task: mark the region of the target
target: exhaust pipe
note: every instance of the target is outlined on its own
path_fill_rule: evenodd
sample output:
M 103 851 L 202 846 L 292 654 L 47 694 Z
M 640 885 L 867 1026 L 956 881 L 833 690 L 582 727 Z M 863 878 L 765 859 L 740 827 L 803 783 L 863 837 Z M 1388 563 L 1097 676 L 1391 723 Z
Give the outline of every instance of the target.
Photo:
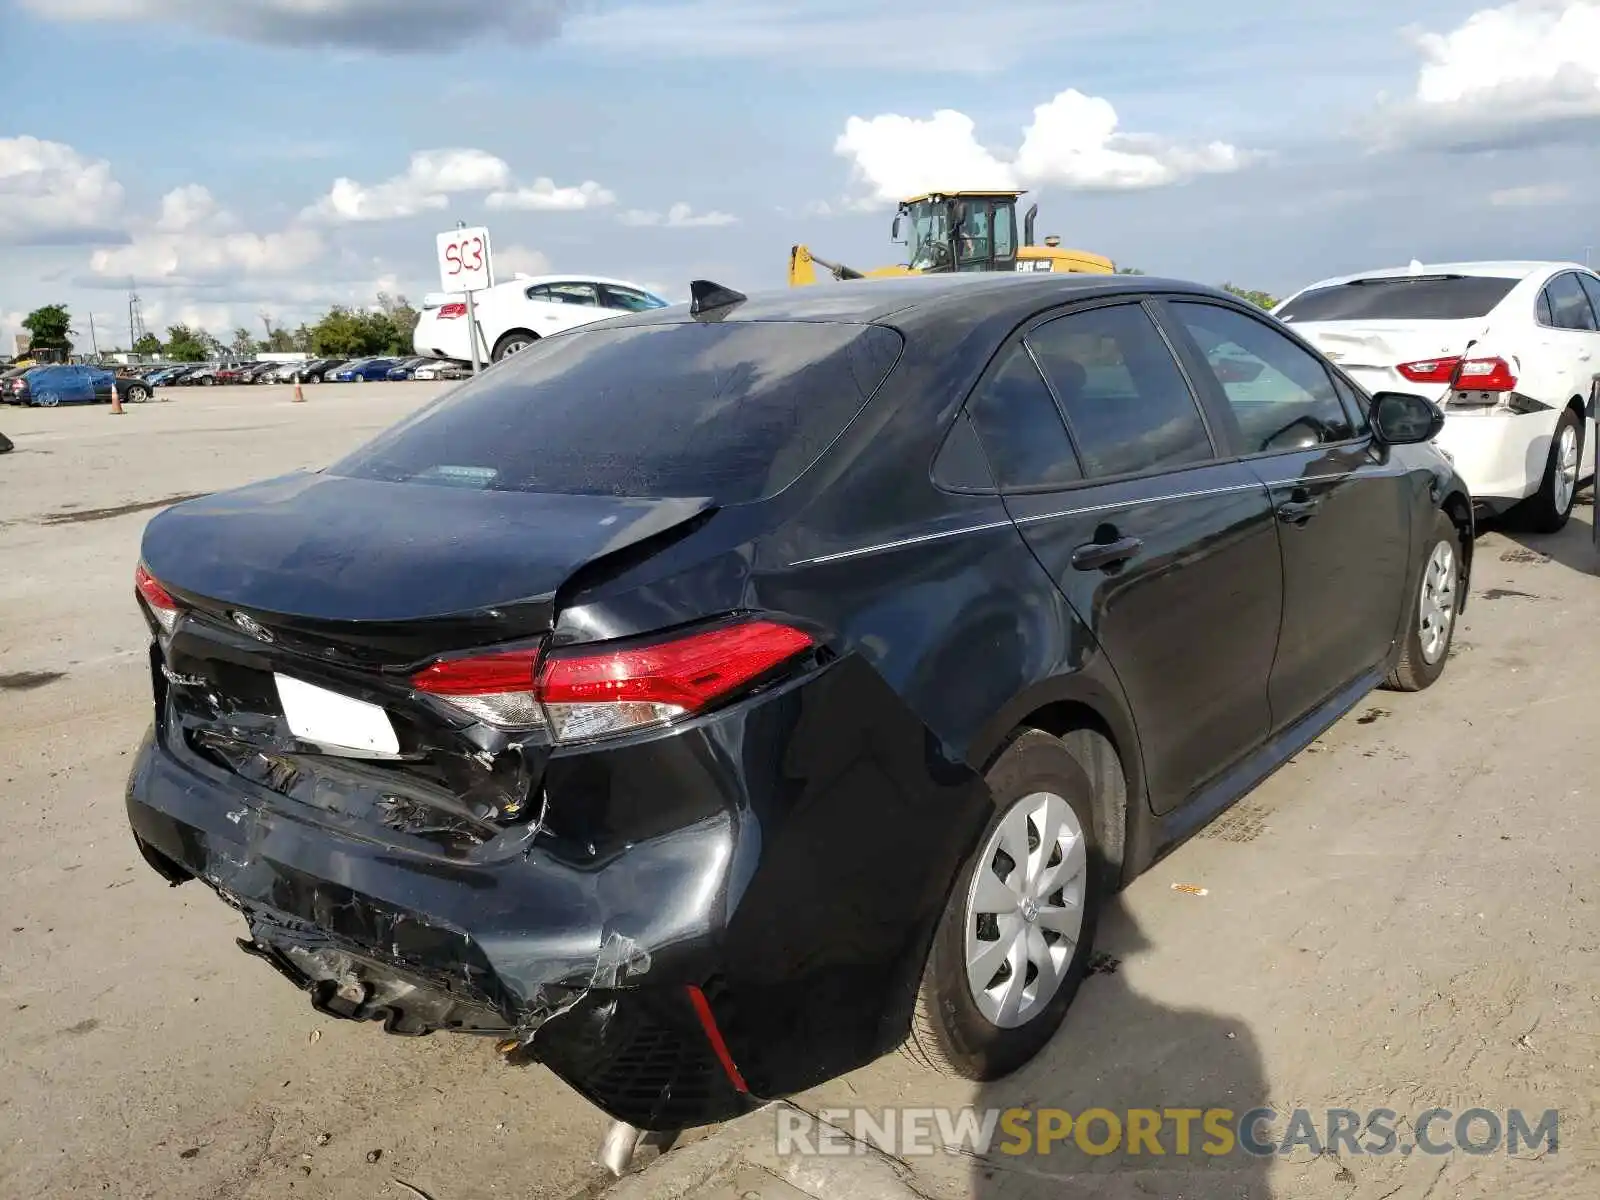
M 1034 245 L 1035 224 L 1038 213 L 1038 204 L 1034 202 L 1026 212 L 1024 220 L 1024 233 L 1023 244 L 1030 247 Z

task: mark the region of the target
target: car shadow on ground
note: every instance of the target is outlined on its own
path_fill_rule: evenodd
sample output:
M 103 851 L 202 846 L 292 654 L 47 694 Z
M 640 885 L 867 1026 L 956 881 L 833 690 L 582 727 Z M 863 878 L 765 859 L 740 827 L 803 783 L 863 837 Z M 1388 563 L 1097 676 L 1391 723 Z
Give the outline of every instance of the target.
M 986 1153 L 972 1158 L 963 1193 L 982 1200 L 1059 1200 L 1063 1197 L 1092 1196 L 1115 1200 L 1178 1195 L 1190 1200 L 1268 1200 L 1270 1159 L 1248 1153 L 1237 1144 L 1236 1130 L 1247 1113 L 1268 1106 L 1265 1066 L 1255 1039 L 1243 1023 L 1218 1014 L 1158 1004 L 1135 991 L 1121 969 L 1151 947 L 1125 908 L 1115 901 L 1102 919 L 1094 972 L 1085 982 L 1062 1030 L 1036 1061 L 1014 1075 L 981 1088 L 974 1102 L 979 1109 L 1031 1109 L 1032 1118 L 1019 1123 L 1031 1137 L 1009 1136 L 1004 1117 Z M 1130 1109 L 1156 1114 L 1142 1120 L 1160 1123 L 1154 1140 L 1132 1145 Z M 1049 1121 L 1048 1109 L 1071 1115 L 1062 1139 L 1043 1149 L 1038 1142 Z M 1263 1120 L 1258 1127 L 1262 1142 L 1282 1136 L 1283 1120 Z M 1233 938 L 1249 932 L 1218 929 L 1215 936 Z M 1179 1126 L 1188 1127 L 1187 1147 L 1180 1143 Z M 1060 1133 L 1064 1119 L 1054 1116 L 1054 1128 Z
M 1485 533 L 1497 533 L 1515 544 L 1515 548 L 1500 555 L 1506 561 L 1553 562 L 1582 575 L 1600 575 L 1600 549 L 1595 545 L 1593 525 L 1595 518 L 1592 493 L 1587 488 L 1580 494 L 1566 527 L 1554 534 L 1541 534 L 1528 531 L 1513 514 L 1480 520 L 1478 531 L 1480 540 Z

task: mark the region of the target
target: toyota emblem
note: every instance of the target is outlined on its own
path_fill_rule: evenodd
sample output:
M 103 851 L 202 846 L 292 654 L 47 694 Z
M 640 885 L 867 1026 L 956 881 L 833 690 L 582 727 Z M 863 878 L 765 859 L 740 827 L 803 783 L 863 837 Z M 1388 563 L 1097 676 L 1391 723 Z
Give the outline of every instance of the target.
M 233 623 L 242 631 L 264 642 L 269 642 L 273 640 L 271 633 L 253 618 L 241 612 L 236 612 L 232 614 Z

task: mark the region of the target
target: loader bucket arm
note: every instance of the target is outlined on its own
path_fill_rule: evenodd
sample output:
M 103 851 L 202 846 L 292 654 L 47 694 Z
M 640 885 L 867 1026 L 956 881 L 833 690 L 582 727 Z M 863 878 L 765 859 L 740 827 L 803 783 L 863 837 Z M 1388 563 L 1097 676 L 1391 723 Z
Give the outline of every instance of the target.
M 838 281 L 867 278 L 863 273 L 847 266 L 816 257 L 803 245 L 794 245 L 791 250 L 789 277 L 790 286 L 803 286 L 817 283 L 816 266 L 824 268 Z

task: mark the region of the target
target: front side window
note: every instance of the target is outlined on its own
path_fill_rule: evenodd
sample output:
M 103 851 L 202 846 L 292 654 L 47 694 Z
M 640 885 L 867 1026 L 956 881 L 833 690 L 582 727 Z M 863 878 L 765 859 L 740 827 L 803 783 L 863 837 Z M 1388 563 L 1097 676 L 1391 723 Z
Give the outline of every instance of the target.
M 1243 438 L 1241 449 L 1247 454 L 1287 451 L 1352 440 L 1356 432 L 1323 362 L 1278 331 L 1252 317 L 1221 306 L 1184 301 L 1170 306 L 1198 345 L 1236 417 Z
M 1194 397 L 1164 339 L 1140 304 L 1118 304 L 1056 318 L 1028 333 L 1026 340 L 1065 411 L 1086 474 L 1092 477 L 1118 476 L 1199 463 L 1213 458 L 1213 447 Z
M 639 291 L 615 285 L 603 284 L 600 289 L 603 307 L 633 312 L 643 312 L 666 306 L 664 301 Z

